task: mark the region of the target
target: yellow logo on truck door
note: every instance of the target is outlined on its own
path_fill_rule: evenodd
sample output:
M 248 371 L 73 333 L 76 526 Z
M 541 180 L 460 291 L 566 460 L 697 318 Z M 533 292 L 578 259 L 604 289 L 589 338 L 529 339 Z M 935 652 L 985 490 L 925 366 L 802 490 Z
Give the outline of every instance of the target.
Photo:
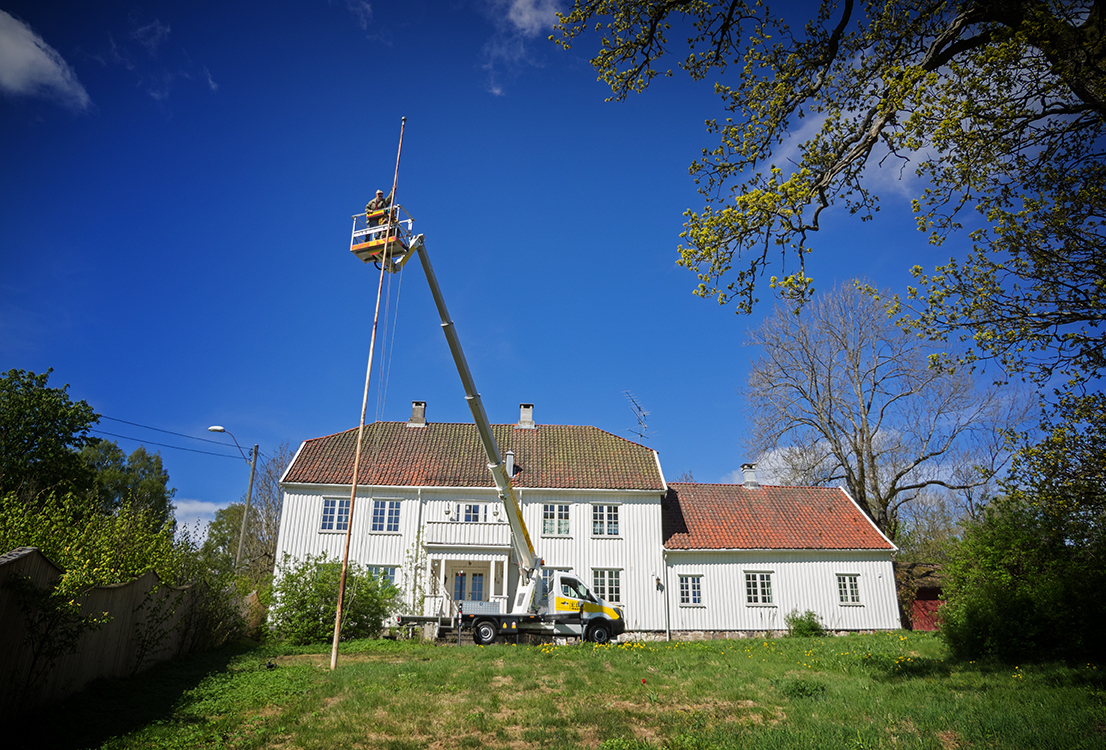
M 579 600 L 561 597 L 556 597 L 555 602 L 555 611 L 581 611 L 581 606 L 582 602 Z
M 619 615 L 616 609 L 610 607 L 606 607 L 596 603 L 584 602 L 580 600 L 562 597 L 556 597 L 555 602 L 555 611 L 577 611 L 582 614 L 587 613 L 598 613 L 605 614 L 613 620 L 619 619 Z

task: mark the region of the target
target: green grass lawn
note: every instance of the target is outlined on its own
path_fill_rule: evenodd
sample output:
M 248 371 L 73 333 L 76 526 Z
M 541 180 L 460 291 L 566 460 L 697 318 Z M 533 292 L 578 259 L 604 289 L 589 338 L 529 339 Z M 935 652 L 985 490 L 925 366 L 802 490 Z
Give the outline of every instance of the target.
M 15 732 L 15 747 L 192 748 L 386 748 L 394 750 L 474 748 L 569 748 L 705 750 L 715 748 L 1019 748 L 1106 748 L 1106 679 L 1096 665 L 955 663 L 947 659 L 944 645 L 930 634 L 897 633 L 829 638 L 553 646 L 438 646 L 382 640 L 344 643 L 338 671 L 329 671 L 329 647 L 302 649 L 241 644 L 199 657 L 163 665 L 130 680 L 103 681 L 65 703 L 26 719 L 27 732 Z

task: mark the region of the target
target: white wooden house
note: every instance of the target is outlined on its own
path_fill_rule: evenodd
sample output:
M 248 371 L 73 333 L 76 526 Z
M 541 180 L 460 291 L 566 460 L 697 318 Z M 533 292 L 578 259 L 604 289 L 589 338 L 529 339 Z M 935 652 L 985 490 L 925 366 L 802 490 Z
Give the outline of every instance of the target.
M 785 617 L 792 612 L 814 611 L 824 626 L 834 630 L 897 629 L 900 623 L 892 562 L 893 545 L 842 488 L 760 486 L 748 464 L 744 485 L 672 483 L 663 504 L 664 551 L 670 615 L 668 627 L 674 631 L 765 631 L 786 629 Z
M 535 424 L 532 405 L 523 404 L 518 423 L 491 426 L 508 465 L 534 545 L 546 569 L 570 569 L 587 581 L 597 595 L 624 608 L 628 631 L 660 633 L 675 631 L 738 631 L 783 629 L 783 617 L 794 608 L 816 610 L 827 625 L 840 629 L 898 628 L 890 544 L 842 490 L 728 485 L 666 484 L 656 451 L 593 427 Z M 366 425 L 351 535 L 350 559 L 383 572 L 405 592 L 408 605 L 428 615 L 445 614 L 461 599 L 497 603 L 505 612 L 519 582 L 506 523 L 474 424 L 426 422 L 424 402 L 414 402 L 410 421 Z M 305 441 L 280 482 L 285 494 L 276 559 L 323 553 L 340 559 L 345 541 L 357 429 Z M 754 603 L 746 582 L 750 574 L 760 575 Z

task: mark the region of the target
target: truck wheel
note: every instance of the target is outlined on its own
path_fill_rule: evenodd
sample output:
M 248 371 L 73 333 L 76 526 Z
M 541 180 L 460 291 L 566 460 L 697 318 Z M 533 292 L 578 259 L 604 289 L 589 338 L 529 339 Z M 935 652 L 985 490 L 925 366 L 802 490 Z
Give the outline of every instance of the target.
M 588 640 L 598 644 L 605 644 L 609 642 L 611 637 L 610 630 L 610 626 L 604 622 L 600 622 L 591 626 L 588 631 Z
M 491 645 L 495 643 L 497 635 L 497 628 L 495 622 L 488 620 L 482 620 L 475 625 L 474 630 L 474 642 L 478 645 Z

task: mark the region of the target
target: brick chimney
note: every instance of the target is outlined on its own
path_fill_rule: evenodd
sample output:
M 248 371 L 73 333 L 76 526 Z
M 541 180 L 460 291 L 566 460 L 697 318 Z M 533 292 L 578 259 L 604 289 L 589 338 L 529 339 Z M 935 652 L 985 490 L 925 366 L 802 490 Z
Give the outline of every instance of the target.
M 412 401 L 412 414 L 406 427 L 425 428 L 427 423 L 425 415 L 426 405 L 426 401 Z

